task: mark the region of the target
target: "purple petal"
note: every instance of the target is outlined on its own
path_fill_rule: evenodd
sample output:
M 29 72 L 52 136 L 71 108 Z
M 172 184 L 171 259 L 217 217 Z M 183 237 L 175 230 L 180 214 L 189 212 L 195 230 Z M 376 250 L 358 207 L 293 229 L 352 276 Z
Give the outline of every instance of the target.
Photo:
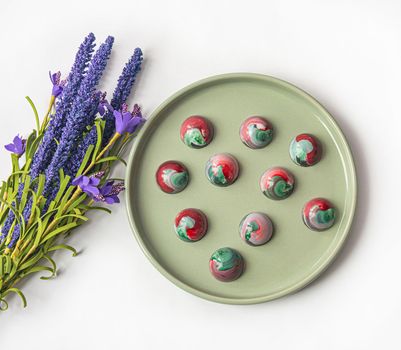
M 22 147 L 22 140 L 18 135 L 14 137 L 13 142 L 17 149 L 23 148 Z
M 72 185 L 77 186 L 80 184 L 81 180 L 83 177 L 83 175 L 81 175 L 72 180 Z
M 90 179 L 86 176 L 82 176 L 80 187 L 84 187 L 89 185 L 90 181 Z
M 99 195 L 100 193 L 98 188 L 94 186 L 88 185 L 89 186 L 85 186 L 84 191 L 85 192 L 93 196 L 94 197 Z
M 112 181 L 110 182 L 109 182 L 100 189 L 100 191 L 103 196 L 107 196 L 111 191 L 113 187 L 113 181 Z
M 127 132 L 129 133 L 133 133 L 139 124 L 141 124 L 142 120 L 142 118 L 135 118 L 131 119 L 127 128 Z
M 62 92 L 63 91 L 63 87 L 59 85 L 54 85 L 52 89 L 52 94 L 54 97 L 58 97 Z
M 132 118 L 132 114 L 129 112 L 124 112 L 123 115 L 123 123 L 125 124 L 129 122 Z
M 122 126 L 120 134 L 123 134 L 127 132 L 130 132 L 130 124 L 133 118 L 131 113 L 129 112 L 124 112 L 122 115 Z
M 104 196 L 100 193 L 98 195 L 91 197 L 93 198 L 95 202 L 104 202 L 105 200 Z
M 8 150 L 10 152 L 15 153 L 15 145 L 13 143 L 9 143 L 11 144 L 8 144 L 4 146 L 6 150 Z
M 100 182 L 100 179 L 96 177 L 91 177 L 90 180 L 90 184 L 94 186 L 98 186 Z
M 116 196 L 112 196 L 108 197 L 105 197 L 105 200 L 104 200 L 107 204 L 111 204 L 118 203 L 120 202 L 118 197 Z
M 114 111 L 113 114 L 115 118 L 116 132 L 122 134 L 124 129 L 123 122 L 123 118 L 122 113 L 118 111 Z

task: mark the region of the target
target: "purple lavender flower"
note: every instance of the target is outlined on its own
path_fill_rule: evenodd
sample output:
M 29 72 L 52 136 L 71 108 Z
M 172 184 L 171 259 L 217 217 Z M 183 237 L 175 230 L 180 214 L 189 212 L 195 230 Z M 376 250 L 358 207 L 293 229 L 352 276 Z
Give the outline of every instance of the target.
M 130 59 L 126 64 L 118 80 L 118 82 L 113 94 L 113 97 L 111 101 L 111 105 L 114 110 L 120 110 L 123 103 L 125 103 L 131 91 L 137 75 L 141 68 L 141 65 L 143 58 L 142 52 L 140 48 L 136 48 L 133 54 Z M 103 138 L 103 144 L 105 145 L 113 135 L 115 131 L 115 119 L 111 110 L 105 116 L 106 123 Z
M 141 113 L 140 108 L 136 103 L 132 112 L 127 111 L 125 103 L 120 111 L 114 111 L 113 113 L 115 118 L 116 132 L 122 135 L 126 133 L 130 134 L 134 132 L 139 125 L 144 122 L 144 120 Z
M 2 227 L 0 239 L 0 243 L 2 243 L 6 238 L 13 223 L 15 219 L 15 216 L 13 212 L 11 211 L 9 211 L 8 215 Z
M 64 168 L 69 158 L 77 144 L 77 142 L 82 135 L 88 125 L 87 122 L 87 111 L 93 102 L 92 98 L 95 91 L 95 88 L 99 81 L 105 68 L 114 41 L 113 37 L 108 37 L 105 42 L 99 47 L 92 60 L 88 72 L 83 80 L 73 104 L 72 108 L 62 133 L 61 139 L 51 162 L 46 171 L 46 177 L 45 194 L 55 181 L 57 181 L 58 172 L 60 168 Z
M 61 94 L 63 90 L 66 83 L 66 81 L 65 80 L 61 80 L 61 75 L 60 71 L 57 72 L 52 74 L 50 70 L 49 72 L 49 76 L 51 81 L 53 85 L 52 92 L 52 96 L 54 96 L 56 98 Z
M 118 197 L 118 194 L 125 189 L 123 181 L 116 184 L 114 184 L 114 181 L 109 181 L 102 187 L 99 190 L 100 193 L 96 196 L 93 196 L 93 199 L 98 202 L 100 201 L 109 204 L 119 203 L 120 201 Z
M 41 173 L 46 172 L 46 182 L 43 194 L 47 197 L 44 213 L 47 209 L 48 205 L 57 193 L 59 188 L 58 175 L 59 169 L 63 168 L 66 174 L 74 177 L 90 144 L 96 143 L 97 137 L 97 130 L 93 127 L 88 133 L 86 128 L 93 125 L 96 113 L 100 114 L 105 118 L 106 124 L 103 141 L 110 139 L 115 129 L 115 120 L 119 119 L 117 129 L 124 133 L 132 133 L 144 121 L 138 106 L 134 105 L 134 109 L 131 114 L 124 105 L 140 68 L 142 60 L 142 53 L 140 49 L 136 49 L 134 54 L 124 68 L 113 95 L 111 103 L 107 102 L 105 94 L 95 93 L 95 88 L 106 65 L 113 42 L 113 38 L 107 38 L 106 43 L 102 44 L 94 56 L 87 72 L 87 68 L 93 51 L 95 36 L 91 32 L 82 44 L 76 56 L 74 64 L 66 82 L 61 81 L 61 76 L 59 72 L 49 75 L 53 85 L 52 96 L 57 97 L 56 112 L 51 118 L 42 141 L 33 159 L 31 170 L 31 178 L 35 179 Z M 78 186 L 95 200 L 111 204 L 119 202 L 118 195 L 124 188 L 123 183 L 114 184 L 111 180 L 99 189 L 100 181 L 105 172 L 100 172 L 91 176 L 80 176 L 74 179 L 72 183 Z M 3 225 L 0 242 L 6 238 L 15 219 L 11 211 Z M 29 218 L 32 206 L 32 198 L 29 198 L 23 211 L 21 219 L 27 222 Z M 9 247 L 13 247 L 19 238 L 21 233 L 20 225 L 15 225 Z M 120 116 L 114 116 L 114 110 L 120 111 Z M 13 144 L 7 145 L 7 149 L 15 145 L 15 139 Z
M 88 101 L 87 105 L 87 109 L 84 114 L 86 115 L 82 121 L 83 124 L 85 124 L 85 128 L 94 124 L 98 111 L 100 102 L 103 94 L 99 91 L 98 91 L 93 94 L 93 95 L 90 101 Z M 77 141 L 77 145 L 80 141 L 78 137 Z
M 114 109 L 120 109 L 122 104 L 125 103 L 130 93 L 138 72 L 140 71 L 143 58 L 142 52 L 140 48 L 136 48 L 133 54 L 130 59 L 125 66 L 118 80 L 118 82 L 113 94 L 113 99 L 112 97 L 111 104 Z
M 72 104 L 83 79 L 86 69 L 91 58 L 94 46 L 95 36 L 91 32 L 81 44 L 75 57 L 75 61 L 68 77 L 66 86 L 65 86 L 56 106 L 56 113 L 51 119 L 42 141 L 38 149 L 33 158 L 31 169 L 31 178 L 34 179 L 41 173 L 43 173 L 50 163 L 57 147 L 57 144 L 55 140 L 59 140 L 65 125 L 67 117 L 71 109 Z
M 8 233 L 15 218 L 15 215 L 10 211 L 4 223 L 3 224 L 0 237 L 0 243 L 2 243 L 5 239 Z
M 84 192 L 92 196 L 93 197 L 98 196 L 100 193 L 98 186 L 100 182 L 99 178 L 95 176 L 91 176 L 89 177 L 84 175 L 80 175 L 72 181 L 72 185 L 78 186 Z
M 111 105 L 110 105 L 106 98 L 106 92 L 105 92 L 101 94 L 101 97 L 98 106 L 98 113 L 102 116 L 103 116 L 109 111 L 111 111 L 112 113 L 113 109 Z
M 76 151 L 72 154 L 67 163 L 65 167 L 65 173 L 71 177 L 71 178 L 75 177 L 81 164 L 86 153 L 90 145 L 95 145 L 97 140 L 97 131 L 96 127 L 92 127 L 92 128 L 84 137 L 82 141 L 79 145 Z
M 26 144 L 26 140 L 21 138 L 19 135 L 16 135 L 13 140 L 13 142 L 4 146 L 6 150 L 15 154 L 18 156 L 21 156 L 25 151 Z
M 18 240 L 20 236 L 20 226 L 18 225 L 16 225 L 12 234 L 10 242 L 8 245 L 9 248 L 15 247 L 14 246 Z

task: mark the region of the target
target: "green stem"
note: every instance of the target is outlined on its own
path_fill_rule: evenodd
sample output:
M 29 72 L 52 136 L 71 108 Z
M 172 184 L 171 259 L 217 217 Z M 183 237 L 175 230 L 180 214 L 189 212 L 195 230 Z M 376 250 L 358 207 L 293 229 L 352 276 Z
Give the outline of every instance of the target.
M 81 188 L 79 187 L 78 186 L 74 193 L 65 205 L 62 211 L 63 215 L 68 208 L 77 198 L 82 192 Z M 43 239 L 52 230 L 57 223 L 57 220 L 53 220 L 49 225 L 43 234 Z M 21 264 L 26 261 L 29 256 L 37 249 L 37 246 L 33 245 L 31 249 L 28 252 L 23 258 L 21 261 Z
M 71 197 L 67 202 L 64 207 L 61 214 L 64 214 L 65 212 L 68 208 L 77 198 L 82 192 L 82 189 L 79 187 L 77 187 L 74 193 Z M 58 222 L 55 220 L 53 220 L 49 225 L 45 231 L 43 235 L 44 238 L 51 230 L 55 225 Z
M 26 99 L 30 105 L 34 113 L 35 117 L 36 126 L 38 134 L 40 131 L 40 125 L 39 116 L 36 108 L 33 102 L 30 98 L 29 96 L 25 96 Z
M 83 173 L 83 175 L 85 175 L 91 170 L 98 160 L 102 158 L 102 157 L 107 151 L 121 136 L 121 134 L 117 132 L 113 136 L 108 143 L 96 157 L 95 160 L 90 163 L 87 168 Z
M 4 204 L 7 199 L 8 192 L 6 190 L 3 195 L 3 200 L 0 205 L 0 212 L 2 212 L 4 208 Z
M 43 132 L 47 125 L 49 120 L 49 116 L 55 102 L 55 96 L 52 95 L 50 99 L 50 100 L 47 112 L 46 113 L 43 120 L 41 130 L 39 131 Z
M 15 286 L 22 278 L 23 277 L 19 277 L 14 280 L 11 279 L 11 280 L 6 279 L 4 282 L 3 287 L 1 291 L 1 295 L 9 289 Z M 10 285 L 5 287 L 5 285 L 8 283 L 10 283 Z

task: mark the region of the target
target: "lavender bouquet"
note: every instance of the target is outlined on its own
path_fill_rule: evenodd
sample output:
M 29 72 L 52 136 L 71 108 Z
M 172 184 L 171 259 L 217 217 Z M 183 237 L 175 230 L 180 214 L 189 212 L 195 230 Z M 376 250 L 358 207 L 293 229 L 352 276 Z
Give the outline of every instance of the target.
M 103 203 L 110 204 L 119 202 L 118 194 L 124 189 L 123 180 L 112 178 L 110 172 L 114 162 L 126 163 L 121 157 L 124 148 L 134 136 L 136 131 L 144 122 L 138 104 L 129 112 L 126 102 L 141 66 L 142 52 L 138 47 L 125 66 L 119 78 L 110 103 L 106 98 L 106 93 L 97 90 L 96 88 L 105 68 L 112 49 L 114 38 L 109 36 L 94 53 L 95 37 L 91 32 L 80 46 L 70 73 L 64 81 L 59 72 L 50 75 L 52 90 L 48 109 L 41 123 L 37 110 L 31 99 L 27 97 L 35 115 L 36 127 L 25 140 L 18 135 L 4 148 L 11 153 L 12 172 L 8 179 L 0 184 L 0 310 L 6 310 L 8 306 L 7 299 L 10 294 L 18 295 L 26 307 L 26 298 L 17 285 L 24 278 L 35 273 L 46 273 L 41 279 L 48 279 L 56 276 L 56 263 L 52 257 L 53 252 L 59 250 L 70 250 L 75 257 L 78 252 L 66 242 L 71 231 L 88 220 L 87 211 L 95 209 L 111 212 Z

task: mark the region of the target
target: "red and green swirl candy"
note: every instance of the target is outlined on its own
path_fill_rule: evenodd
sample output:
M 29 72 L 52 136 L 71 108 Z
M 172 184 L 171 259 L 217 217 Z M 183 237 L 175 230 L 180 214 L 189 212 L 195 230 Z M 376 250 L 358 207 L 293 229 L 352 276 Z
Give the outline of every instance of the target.
M 232 248 L 226 247 L 216 250 L 212 255 L 209 261 L 209 265 L 210 271 L 213 276 L 220 281 L 225 282 L 230 282 L 238 279 L 241 275 L 244 269 L 244 261 L 240 253 Z
M 209 159 L 206 165 L 205 170 L 206 176 L 211 183 L 215 185 L 223 187 L 228 186 L 235 182 L 238 176 L 239 172 L 239 166 L 238 162 L 232 155 L 225 153 L 221 153 L 213 156 Z
M 288 171 L 282 168 L 278 167 L 268 169 L 265 173 L 263 173 L 260 179 L 260 188 L 264 195 L 270 199 L 277 200 L 281 200 L 286 198 L 290 196 L 294 189 L 294 185 L 295 181 L 293 175 Z
M 176 216 L 174 224 L 174 228 L 177 235 L 180 239 L 186 242 L 194 242 L 199 240 L 204 237 L 207 231 L 208 227 L 208 223 L 206 215 L 200 210 L 192 208 L 188 208 L 183 210 Z
M 182 141 L 188 146 L 192 148 L 202 148 L 208 145 L 211 141 L 213 137 L 213 128 L 211 123 L 205 118 L 201 116 L 195 115 L 186 119 L 182 124 L 180 130 L 180 136 Z
M 323 231 L 328 229 L 334 225 L 336 214 L 335 209 L 331 203 L 327 200 L 323 198 L 314 198 L 306 203 L 303 209 L 302 213 L 302 217 L 305 224 L 309 229 L 316 231 Z
M 156 174 L 156 181 L 161 190 L 167 193 L 172 193 L 170 194 L 181 192 L 187 185 L 189 181 L 189 176 L 187 168 L 181 163 L 176 161 L 167 161 L 162 164 L 158 167 Z
M 266 243 L 272 238 L 273 232 L 273 225 L 271 220 L 266 214 L 258 212 L 253 212 L 246 215 L 241 221 L 239 227 L 239 231 L 241 239 L 248 244 L 252 246 L 257 246 L 262 245 Z
M 291 141 L 289 150 L 290 156 L 294 163 L 301 166 L 306 167 L 312 166 L 318 162 L 321 158 L 321 147 L 319 141 L 313 136 L 309 134 L 300 134 Z
M 241 124 L 240 131 L 240 137 L 243 143 L 247 146 L 252 149 L 257 149 L 262 148 L 268 145 L 272 141 L 273 137 L 273 128 L 271 124 L 265 119 L 257 116 L 253 116 L 248 118 Z

